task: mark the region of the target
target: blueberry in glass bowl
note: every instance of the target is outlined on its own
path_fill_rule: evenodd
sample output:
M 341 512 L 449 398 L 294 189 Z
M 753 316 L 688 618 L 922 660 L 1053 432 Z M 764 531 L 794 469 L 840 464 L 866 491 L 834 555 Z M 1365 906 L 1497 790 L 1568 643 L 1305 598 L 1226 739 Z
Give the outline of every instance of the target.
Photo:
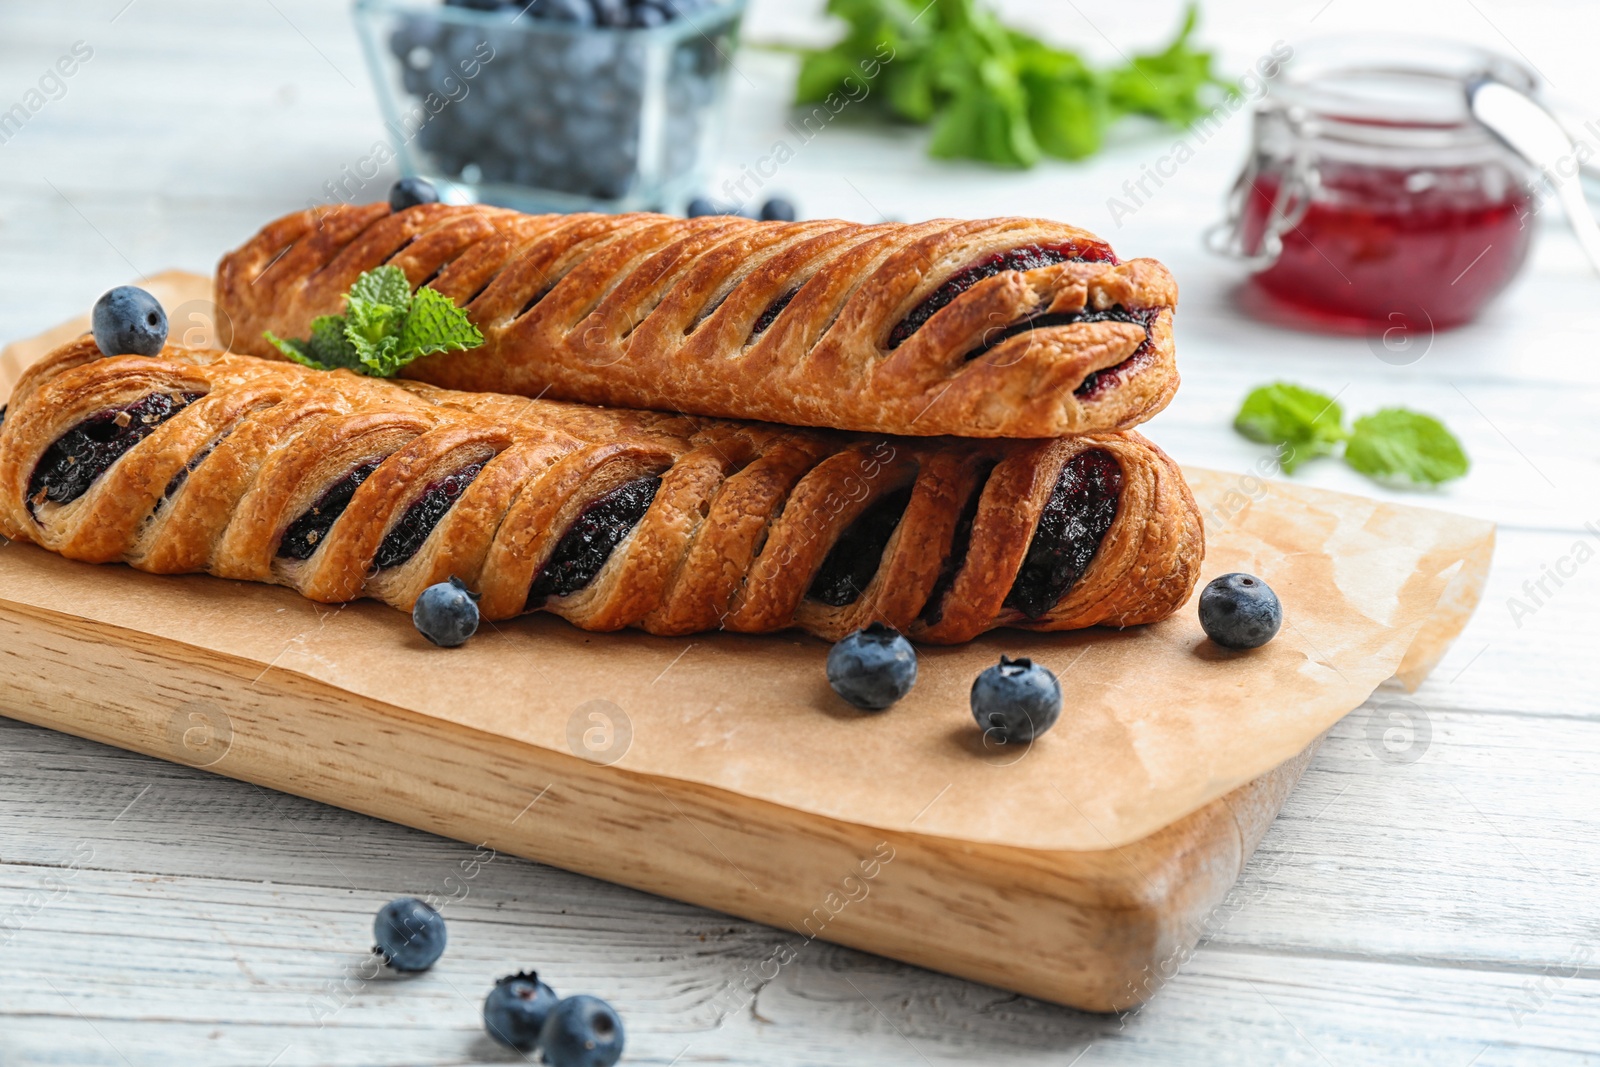
M 726 80 L 746 0 L 405 0 L 355 0 L 356 20 L 384 113 L 388 151 L 378 162 L 397 157 L 404 174 L 428 177 L 448 201 L 493 203 L 529 211 L 677 209 L 700 187 L 720 123 Z M 351 203 L 371 198 L 345 194 L 355 182 L 330 182 L 333 196 Z

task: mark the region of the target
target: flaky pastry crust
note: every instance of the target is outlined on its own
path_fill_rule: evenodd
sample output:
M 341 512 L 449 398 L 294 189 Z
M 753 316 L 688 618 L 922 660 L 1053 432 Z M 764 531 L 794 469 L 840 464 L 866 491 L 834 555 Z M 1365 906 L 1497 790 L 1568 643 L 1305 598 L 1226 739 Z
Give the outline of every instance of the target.
M 990 437 L 1048 437 L 1131 428 L 1162 410 L 1179 386 L 1171 336 L 1177 286 L 1162 264 L 1145 258 L 1118 264 L 1108 245 L 1087 232 L 1055 222 L 1023 218 L 870 225 L 835 220 L 761 223 L 730 217 L 683 219 L 651 214 L 530 216 L 487 206 L 422 205 L 397 212 L 378 204 L 303 211 L 273 222 L 219 264 L 215 295 L 234 350 L 267 357 L 277 355 L 262 333 L 305 338 L 315 316 L 340 312 L 344 293 L 361 273 L 387 263 L 401 267 L 414 287 L 426 283 L 464 306 L 487 340 L 475 350 L 430 356 L 408 367 L 404 375 L 446 387 L 902 435 Z
M 1136 433 L 1116 433 L 1047 441 L 964 441 L 862 436 L 454 391 L 171 345 L 158 357 L 102 357 L 87 336 L 56 351 L 26 372 L 0 424 L 0 532 L 75 559 L 165 573 L 195 572 L 286 585 L 319 602 L 371 597 L 407 610 L 425 587 L 457 575 L 478 593 L 489 620 L 543 609 L 591 631 L 636 627 L 659 634 L 800 629 L 830 640 L 877 620 L 931 643 L 960 642 L 999 625 L 1049 630 L 1154 622 L 1188 600 L 1204 549 L 1199 514 L 1175 464 Z M 1041 530 L 1054 530 L 1064 553 L 1041 552 Z M 1075 525 L 1074 501 L 1093 499 L 1095 512 Z M 1098 542 L 1082 535 L 1095 514 L 1103 520 Z M 1018 574 L 1044 574 L 1044 585 L 1019 583 Z

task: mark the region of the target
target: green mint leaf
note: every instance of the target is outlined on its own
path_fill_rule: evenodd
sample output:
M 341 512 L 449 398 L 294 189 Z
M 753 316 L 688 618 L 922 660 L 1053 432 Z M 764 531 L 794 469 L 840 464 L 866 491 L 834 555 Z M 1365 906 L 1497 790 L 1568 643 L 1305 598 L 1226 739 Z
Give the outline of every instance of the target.
M 445 295 L 425 286 L 419 289 L 400 332 L 398 354 L 404 363 L 424 355 L 475 348 L 484 343 L 483 335 L 469 319 L 466 312 Z
M 402 269 L 390 264 L 362 274 L 351 287 L 347 295 L 351 303 L 357 300 L 376 305 L 386 305 L 396 309 L 402 315 L 409 309 L 412 298 L 410 285 Z
M 1160 53 L 1136 55 L 1126 66 L 1110 74 L 1109 94 L 1113 106 L 1118 112 L 1147 115 L 1180 127 L 1189 125 L 1210 110 L 1200 97 L 1208 85 L 1231 90 L 1231 85 L 1214 74 L 1212 53 L 1193 49 L 1188 42 L 1198 20 L 1198 9 L 1192 3 L 1186 10 L 1185 20 L 1176 38 Z
M 278 338 L 272 331 L 264 331 L 263 337 L 290 360 L 313 369 L 329 369 L 312 355 L 309 344 L 304 341 Z
M 344 331 L 346 338 L 360 350 L 361 345 L 379 345 L 385 338 L 398 336 L 407 313 L 407 309 L 384 303 L 376 303 L 352 295 L 347 302 Z
M 1440 422 L 1431 416 L 1401 408 L 1387 408 L 1355 421 L 1345 455 L 1346 462 L 1357 471 L 1379 480 L 1397 483 L 1433 485 L 1464 476 L 1470 468 L 1470 462 L 1457 438 Z
M 1234 428 L 1245 437 L 1262 443 L 1291 446 L 1283 455 L 1280 461 L 1285 471 L 1291 473 L 1305 460 L 1331 453 L 1339 442 L 1345 439 L 1342 410 L 1334 398 L 1288 383 L 1280 382 L 1256 388 L 1246 397 L 1234 421 Z
M 319 316 L 313 320 L 310 339 L 304 341 L 278 338 L 270 331 L 265 332 L 264 337 L 290 360 L 313 369 L 329 370 L 342 368 L 361 371 L 361 362 L 357 353 L 345 336 L 346 321 L 344 315 Z
M 846 79 L 856 74 L 856 52 L 846 42 L 829 49 L 806 53 L 802 61 L 796 88 L 796 103 L 820 103 L 843 86 Z
M 313 358 L 325 369 L 341 368 L 355 370 L 360 370 L 360 360 L 354 348 L 346 338 L 346 321 L 343 315 L 318 316 L 313 320 L 308 347 Z
M 1021 80 L 1027 94 L 1029 123 L 1041 149 L 1048 155 L 1071 160 L 1086 158 L 1100 150 L 1112 117 L 1106 82 L 1077 55 L 1052 48 L 1024 35 L 1013 34 Z
M 398 334 L 389 334 L 372 341 L 358 334 L 346 333 L 359 357 L 359 372 L 374 377 L 391 377 L 407 361 L 399 356 L 400 340 Z

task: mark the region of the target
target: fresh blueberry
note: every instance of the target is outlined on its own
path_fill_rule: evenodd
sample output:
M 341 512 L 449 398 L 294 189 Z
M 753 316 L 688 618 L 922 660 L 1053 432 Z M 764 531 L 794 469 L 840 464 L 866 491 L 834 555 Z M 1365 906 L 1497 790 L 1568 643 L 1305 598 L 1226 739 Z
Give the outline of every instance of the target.
M 608 27 L 624 27 L 628 24 L 629 10 L 626 0 L 589 0 L 594 11 L 595 20 L 598 25 Z
M 536 973 L 530 971 L 500 978 L 487 996 L 483 1010 L 485 1030 L 497 1042 L 519 1051 L 530 1052 L 537 1047 L 543 1026 L 559 999 L 550 986 L 539 980 Z
M 452 577 L 449 581 L 428 587 L 418 598 L 413 609 L 413 621 L 418 631 L 431 642 L 442 647 L 456 647 L 465 643 L 477 630 L 481 618 L 477 604 L 480 595 L 471 592 L 458 578 Z
M 797 217 L 797 212 L 793 203 L 786 199 L 777 197 L 767 200 L 760 210 L 759 217 L 761 221 L 773 221 L 794 222 Z
M 527 10 L 532 17 L 548 21 L 581 25 L 593 25 L 595 21 L 595 11 L 586 0 L 534 0 Z
M 1058 679 L 1052 672 L 1026 658 L 1012 660 L 1002 654 L 999 664 L 983 671 L 973 683 L 970 699 L 973 717 L 986 735 L 1001 744 L 1030 742 L 1050 729 L 1059 719 L 1062 706 L 1062 693 Z
M 1205 587 L 1199 599 L 1199 619 L 1206 634 L 1217 644 L 1230 649 L 1253 649 L 1265 644 L 1276 635 L 1282 625 L 1282 607 L 1275 594 L 1267 584 L 1255 576 L 1242 573 L 1231 573 L 1216 578 Z
M 696 197 L 689 202 L 686 211 L 687 217 L 691 218 L 721 215 L 727 213 L 707 197 Z
M 425 204 L 437 203 L 439 199 L 437 191 L 431 182 L 419 177 L 403 177 L 394 183 L 390 191 L 389 203 L 393 211 L 398 212 L 413 207 Z
M 845 637 L 835 644 L 828 654 L 826 668 L 830 685 L 842 699 L 861 710 L 878 711 L 889 707 L 908 693 L 915 683 L 917 674 L 917 657 L 912 645 L 897 630 L 875 621 L 866 628 Z
M 637 28 L 652 28 L 664 25 L 673 18 L 674 12 L 658 4 L 646 1 L 634 4 L 630 14 L 630 26 Z
M 611 1067 L 621 1058 L 625 1036 L 620 1016 L 604 1001 L 593 996 L 582 995 L 561 999 L 550 1012 L 540 1035 L 540 1044 L 545 1062 L 552 1067 Z
M 93 336 L 101 352 L 107 356 L 130 354 L 155 357 L 161 352 L 169 331 L 167 316 L 159 301 L 145 290 L 132 286 L 121 286 L 104 293 L 93 306 L 92 319 Z
M 418 899 L 406 897 L 391 901 L 378 912 L 374 922 L 375 951 L 395 970 L 415 972 L 426 970 L 438 960 L 444 951 L 447 938 L 445 921 L 433 907 Z

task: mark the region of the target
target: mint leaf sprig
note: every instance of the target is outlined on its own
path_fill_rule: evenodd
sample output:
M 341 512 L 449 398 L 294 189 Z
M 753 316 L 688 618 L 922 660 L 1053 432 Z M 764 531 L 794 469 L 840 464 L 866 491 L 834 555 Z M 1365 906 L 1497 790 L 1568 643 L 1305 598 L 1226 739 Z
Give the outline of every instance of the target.
M 1214 69 L 1214 55 L 1189 43 L 1198 18 L 1197 6 L 1190 4 L 1176 37 L 1161 51 L 1137 55 L 1123 65 L 1097 69 L 1079 55 L 1004 25 L 982 0 L 829 0 L 826 11 L 845 22 L 846 35 L 831 48 L 799 50 L 803 58 L 796 90 L 797 104 L 824 104 L 835 113 L 854 100 L 889 120 L 933 126 L 928 152 L 935 157 L 975 159 L 1003 166 L 1030 168 L 1045 155 L 1075 161 L 1098 153 L 1112 124 L 1126 115 L 1144 115 L 1182 129 L 1207 112 L 1212 90 L 1235 91 Z
M 320 370 L 345 369 L 372 377 L 391 377 L 413 360 L 432 353 L 472 349 L 485 343 L 481 333 L 451 299 L 426 285 L 413 292 L 402 269 L 387 265 L 362 274 L 347 292 L 345 314 L 321 316 L 313 320 L 310 337 L 304 340 L 281 339 L 268 330 L 263 336 L 290 360 Z
M 1290 383 L 1280 382 L 1258 387 L 1247 396 L 1234 421 L 1235 430 L 1251 440 L 1282 447 L 1281 466 L 1290 475 L 1305 460 L 1333 453 L 1342 443 L 1345 463 L 1366 476 L 1402 489 L 1437 485 L 1466 475 L 1471 464 L 1458 439 L 1440 421 L 1431 416 L 1403 408 L 1386 408 L 1356 420 L 1350 430 L 1345 429 L 1343 412 L 1336 399 Z

